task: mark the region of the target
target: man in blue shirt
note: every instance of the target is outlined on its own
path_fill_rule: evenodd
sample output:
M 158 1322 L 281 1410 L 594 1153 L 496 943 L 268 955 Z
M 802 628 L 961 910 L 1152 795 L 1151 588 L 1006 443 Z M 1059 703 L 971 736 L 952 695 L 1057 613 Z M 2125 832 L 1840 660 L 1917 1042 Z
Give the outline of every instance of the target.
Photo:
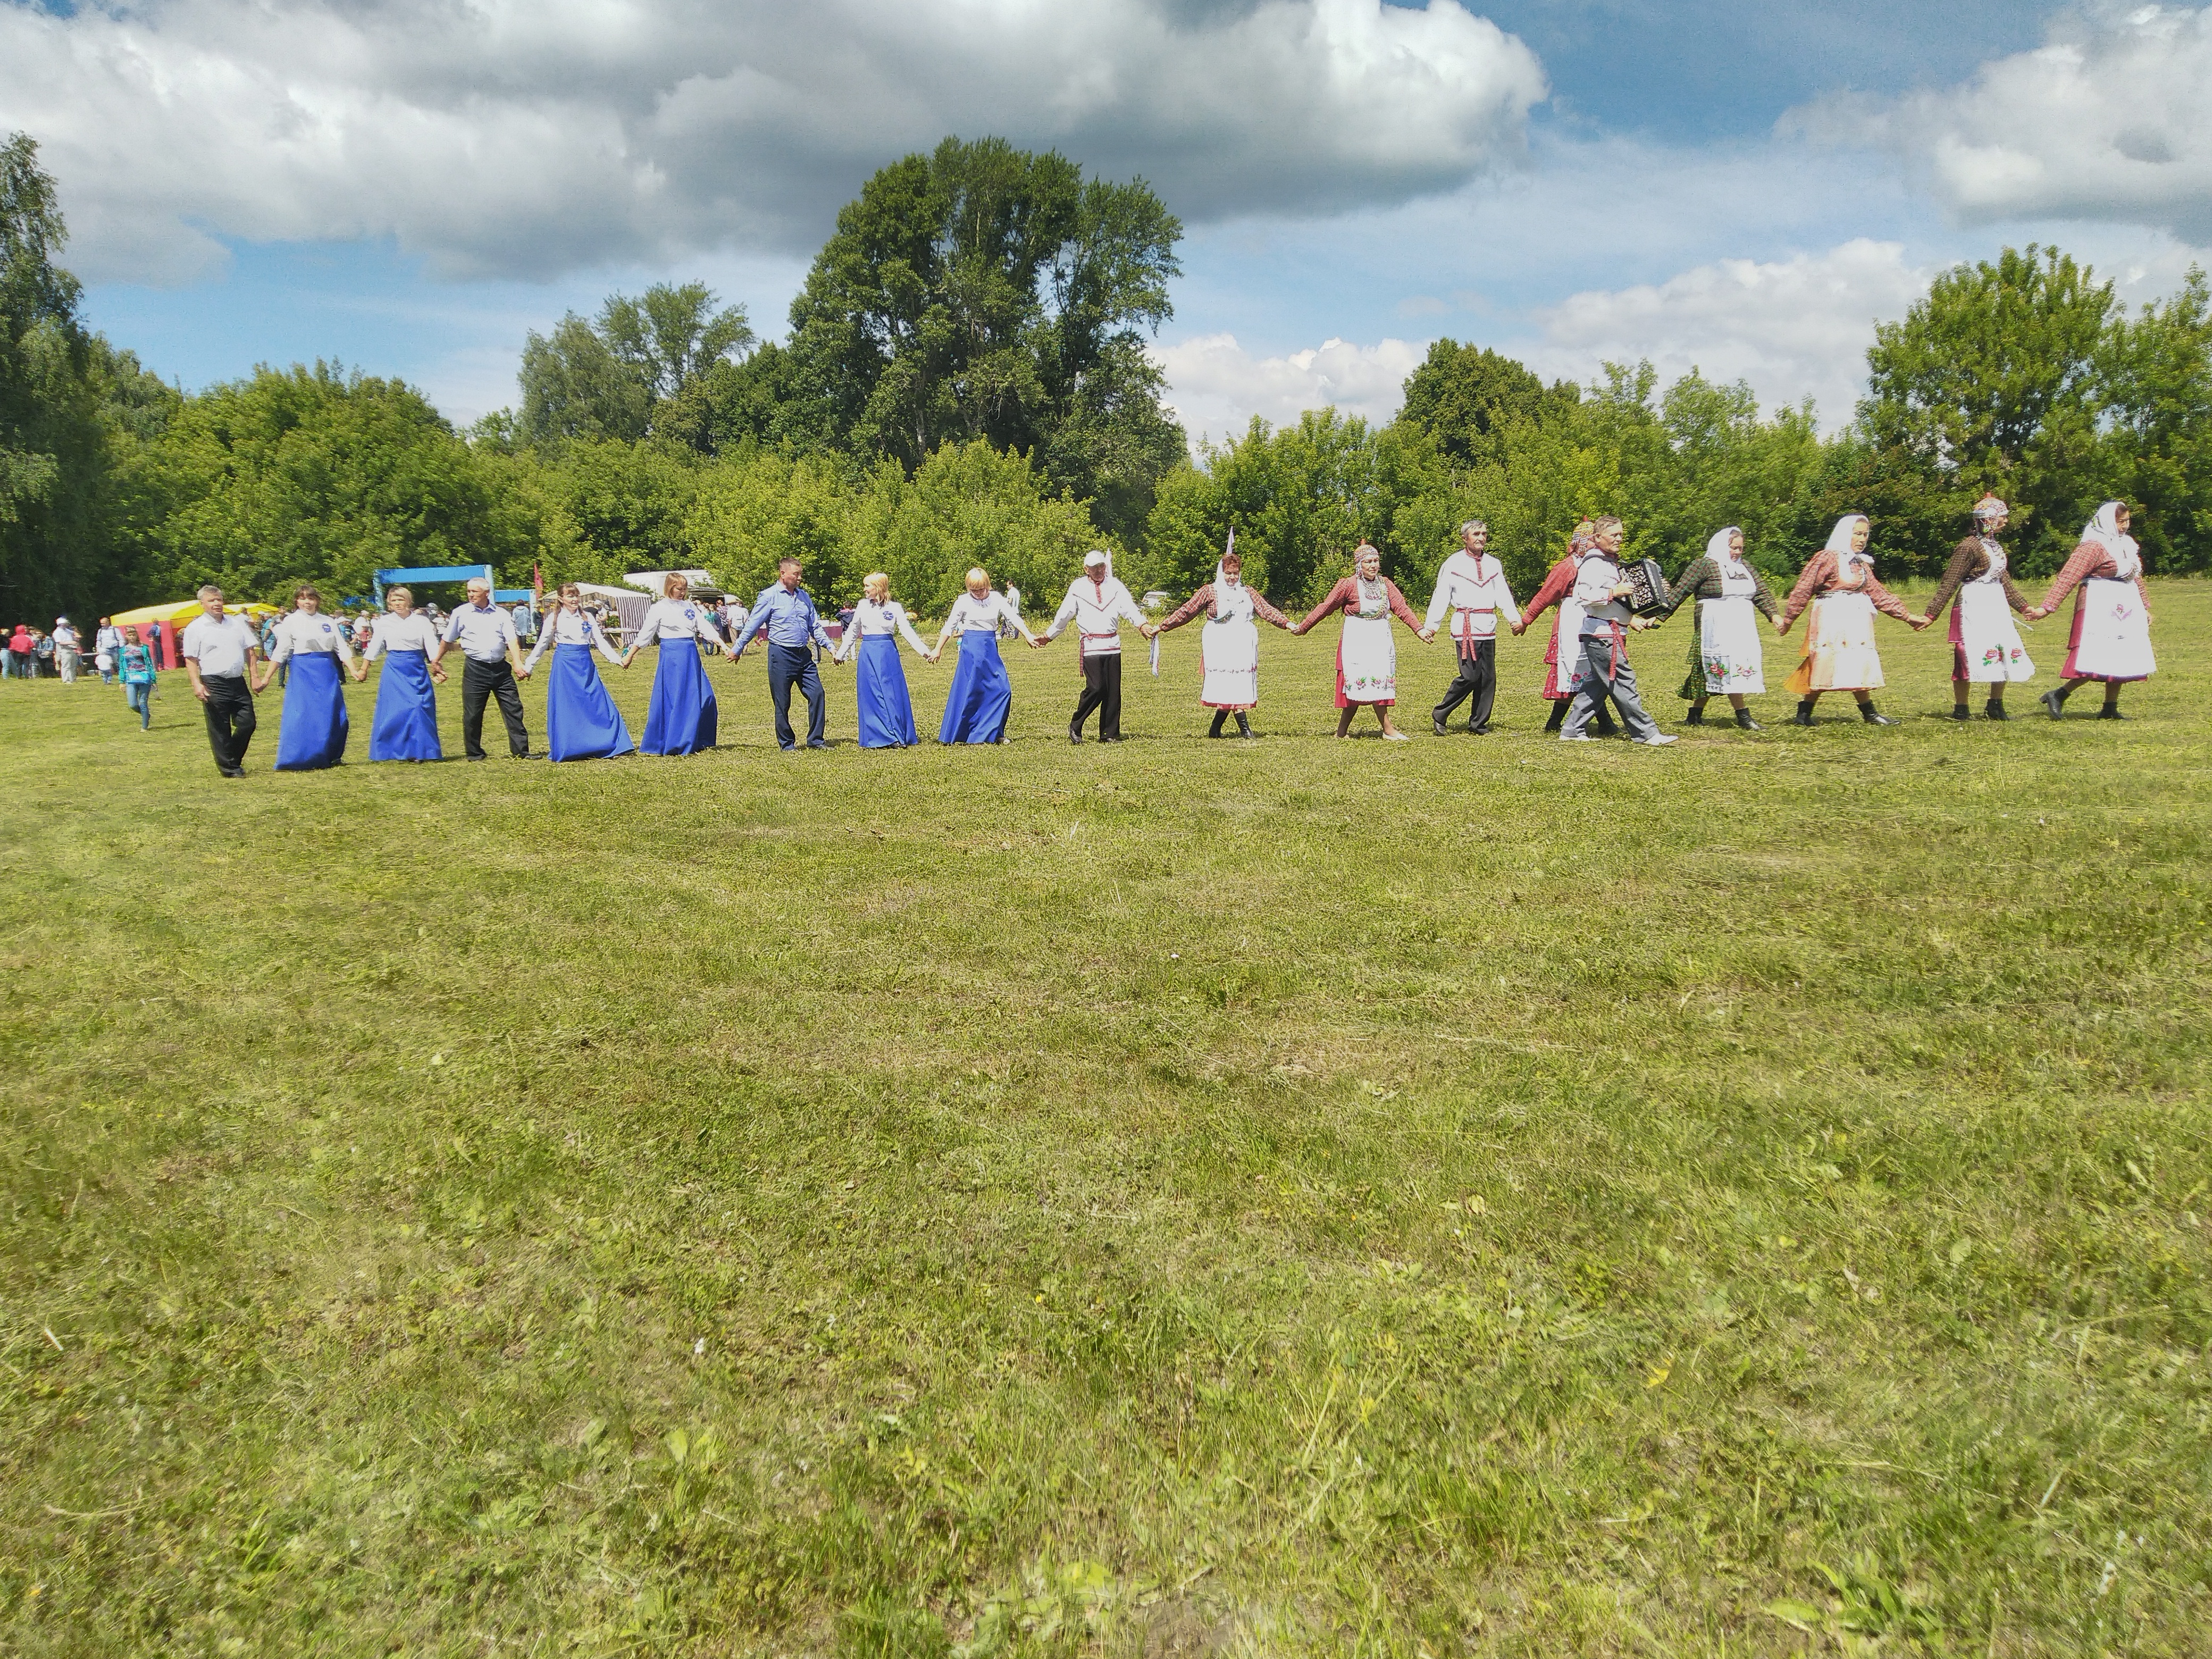
M 811 598 L 800 585 L 801 564 L 795 557 L 781 560 L 777 582 L 762 592 L 738 632 L 732 652 L 738 655 L 757 634 L 766 629 L 769 643 L 769 678 L 775 714 L 775 728 L 780 746 L 788 752 L 797 743 L 788 714 L 791 690 L 795 681 L 806 699 L 810 718 L 807 747 L 826 748 L 826 703 L 812 647 L 831 647 Z

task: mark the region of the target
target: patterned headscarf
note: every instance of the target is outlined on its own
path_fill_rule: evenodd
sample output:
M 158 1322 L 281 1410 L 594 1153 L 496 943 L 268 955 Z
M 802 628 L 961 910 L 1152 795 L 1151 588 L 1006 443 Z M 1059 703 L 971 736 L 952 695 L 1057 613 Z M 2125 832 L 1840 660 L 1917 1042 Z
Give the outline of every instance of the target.
M 1986 493 L 1972 507 L 1972 515 L 1978 522 L 2008 517 L 2009 510 L 2006 503 L 1990 493 Z

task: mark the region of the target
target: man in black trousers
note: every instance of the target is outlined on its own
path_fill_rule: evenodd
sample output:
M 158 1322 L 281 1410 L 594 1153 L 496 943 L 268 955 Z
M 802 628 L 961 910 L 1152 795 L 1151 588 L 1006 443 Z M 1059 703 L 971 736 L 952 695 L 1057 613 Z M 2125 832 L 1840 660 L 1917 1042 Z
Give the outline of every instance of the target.
M 490 583 L 479 577 L 466 583 L 467 602 L 449 617 L 444 635 L 447 644 L 460 644 L 465 658 L 462 698 L 465 749 L 468 761 L 488 759 L 482 740 L 486 700 L 495 697 L 505 725 L 512 757 L 530 758 L 531 751 L 517 681 L 520 647 L 511 613 L 492 602 Z
M 261 654 L 256 632 L 243 618 L 227 614 L 222 589 L 209 584 L 198 591 L 204 614 L 189 623 L 182 635 L 182 654 L 193 694 L 203 704 L 210 744 L 220 774 L 227 778 L 243 778 L 245 755 L 258 723 L 248 670 Z

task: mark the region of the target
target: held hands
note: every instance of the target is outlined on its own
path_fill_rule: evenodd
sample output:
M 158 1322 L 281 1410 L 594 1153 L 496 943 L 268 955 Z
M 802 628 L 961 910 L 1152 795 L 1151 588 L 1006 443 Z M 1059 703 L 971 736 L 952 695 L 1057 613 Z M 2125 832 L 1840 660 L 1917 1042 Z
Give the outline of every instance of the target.
M 1924 614 L 1911 616 L 1907 619 L 1909 624 L 1915 632 L 1922 631 L 1930 625 L 1933 618 Z
M 1432 642 L 1436 636 L 1437 630 L 1433 625 L 1418 630 L 1418 635 L 1425 644 Z

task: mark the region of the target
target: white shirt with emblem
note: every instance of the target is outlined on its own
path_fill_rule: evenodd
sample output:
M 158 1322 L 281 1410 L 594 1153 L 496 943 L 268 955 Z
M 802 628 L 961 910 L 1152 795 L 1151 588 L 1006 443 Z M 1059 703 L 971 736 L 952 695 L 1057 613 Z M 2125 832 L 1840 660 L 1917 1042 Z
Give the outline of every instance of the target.
M 376 617 L 363 655 L 371 661 L 390 650 L 420 651 L 428 657 L 434 657 L 441 639 L 435 625 L 419 611 L 403 617 L 387 612 Z
M 723 644 L 710 609 L 695 600 L 665 598 L 652 604 L 632 644 L 635 649 L 659 639 L 694 639 L 702 649 Z
M 349 665 L 354 657 L 347 625 L 323 613 L 296 611 L 284 617 L 276 624 L 270 657 L 271 663 L 282 663 L 293 655 L 301 653 L 335 653 Z
M 611 663 L 620 666 L 622 654 L 612 646 L 603 627 L 581 612 L 571 612 L 564 608 L 552 612 L 542 627 L 537 644 L 526 661 L 526 670 L 532 669 L 549 649 L 562 645 L 579 645 L 595 648 Z

